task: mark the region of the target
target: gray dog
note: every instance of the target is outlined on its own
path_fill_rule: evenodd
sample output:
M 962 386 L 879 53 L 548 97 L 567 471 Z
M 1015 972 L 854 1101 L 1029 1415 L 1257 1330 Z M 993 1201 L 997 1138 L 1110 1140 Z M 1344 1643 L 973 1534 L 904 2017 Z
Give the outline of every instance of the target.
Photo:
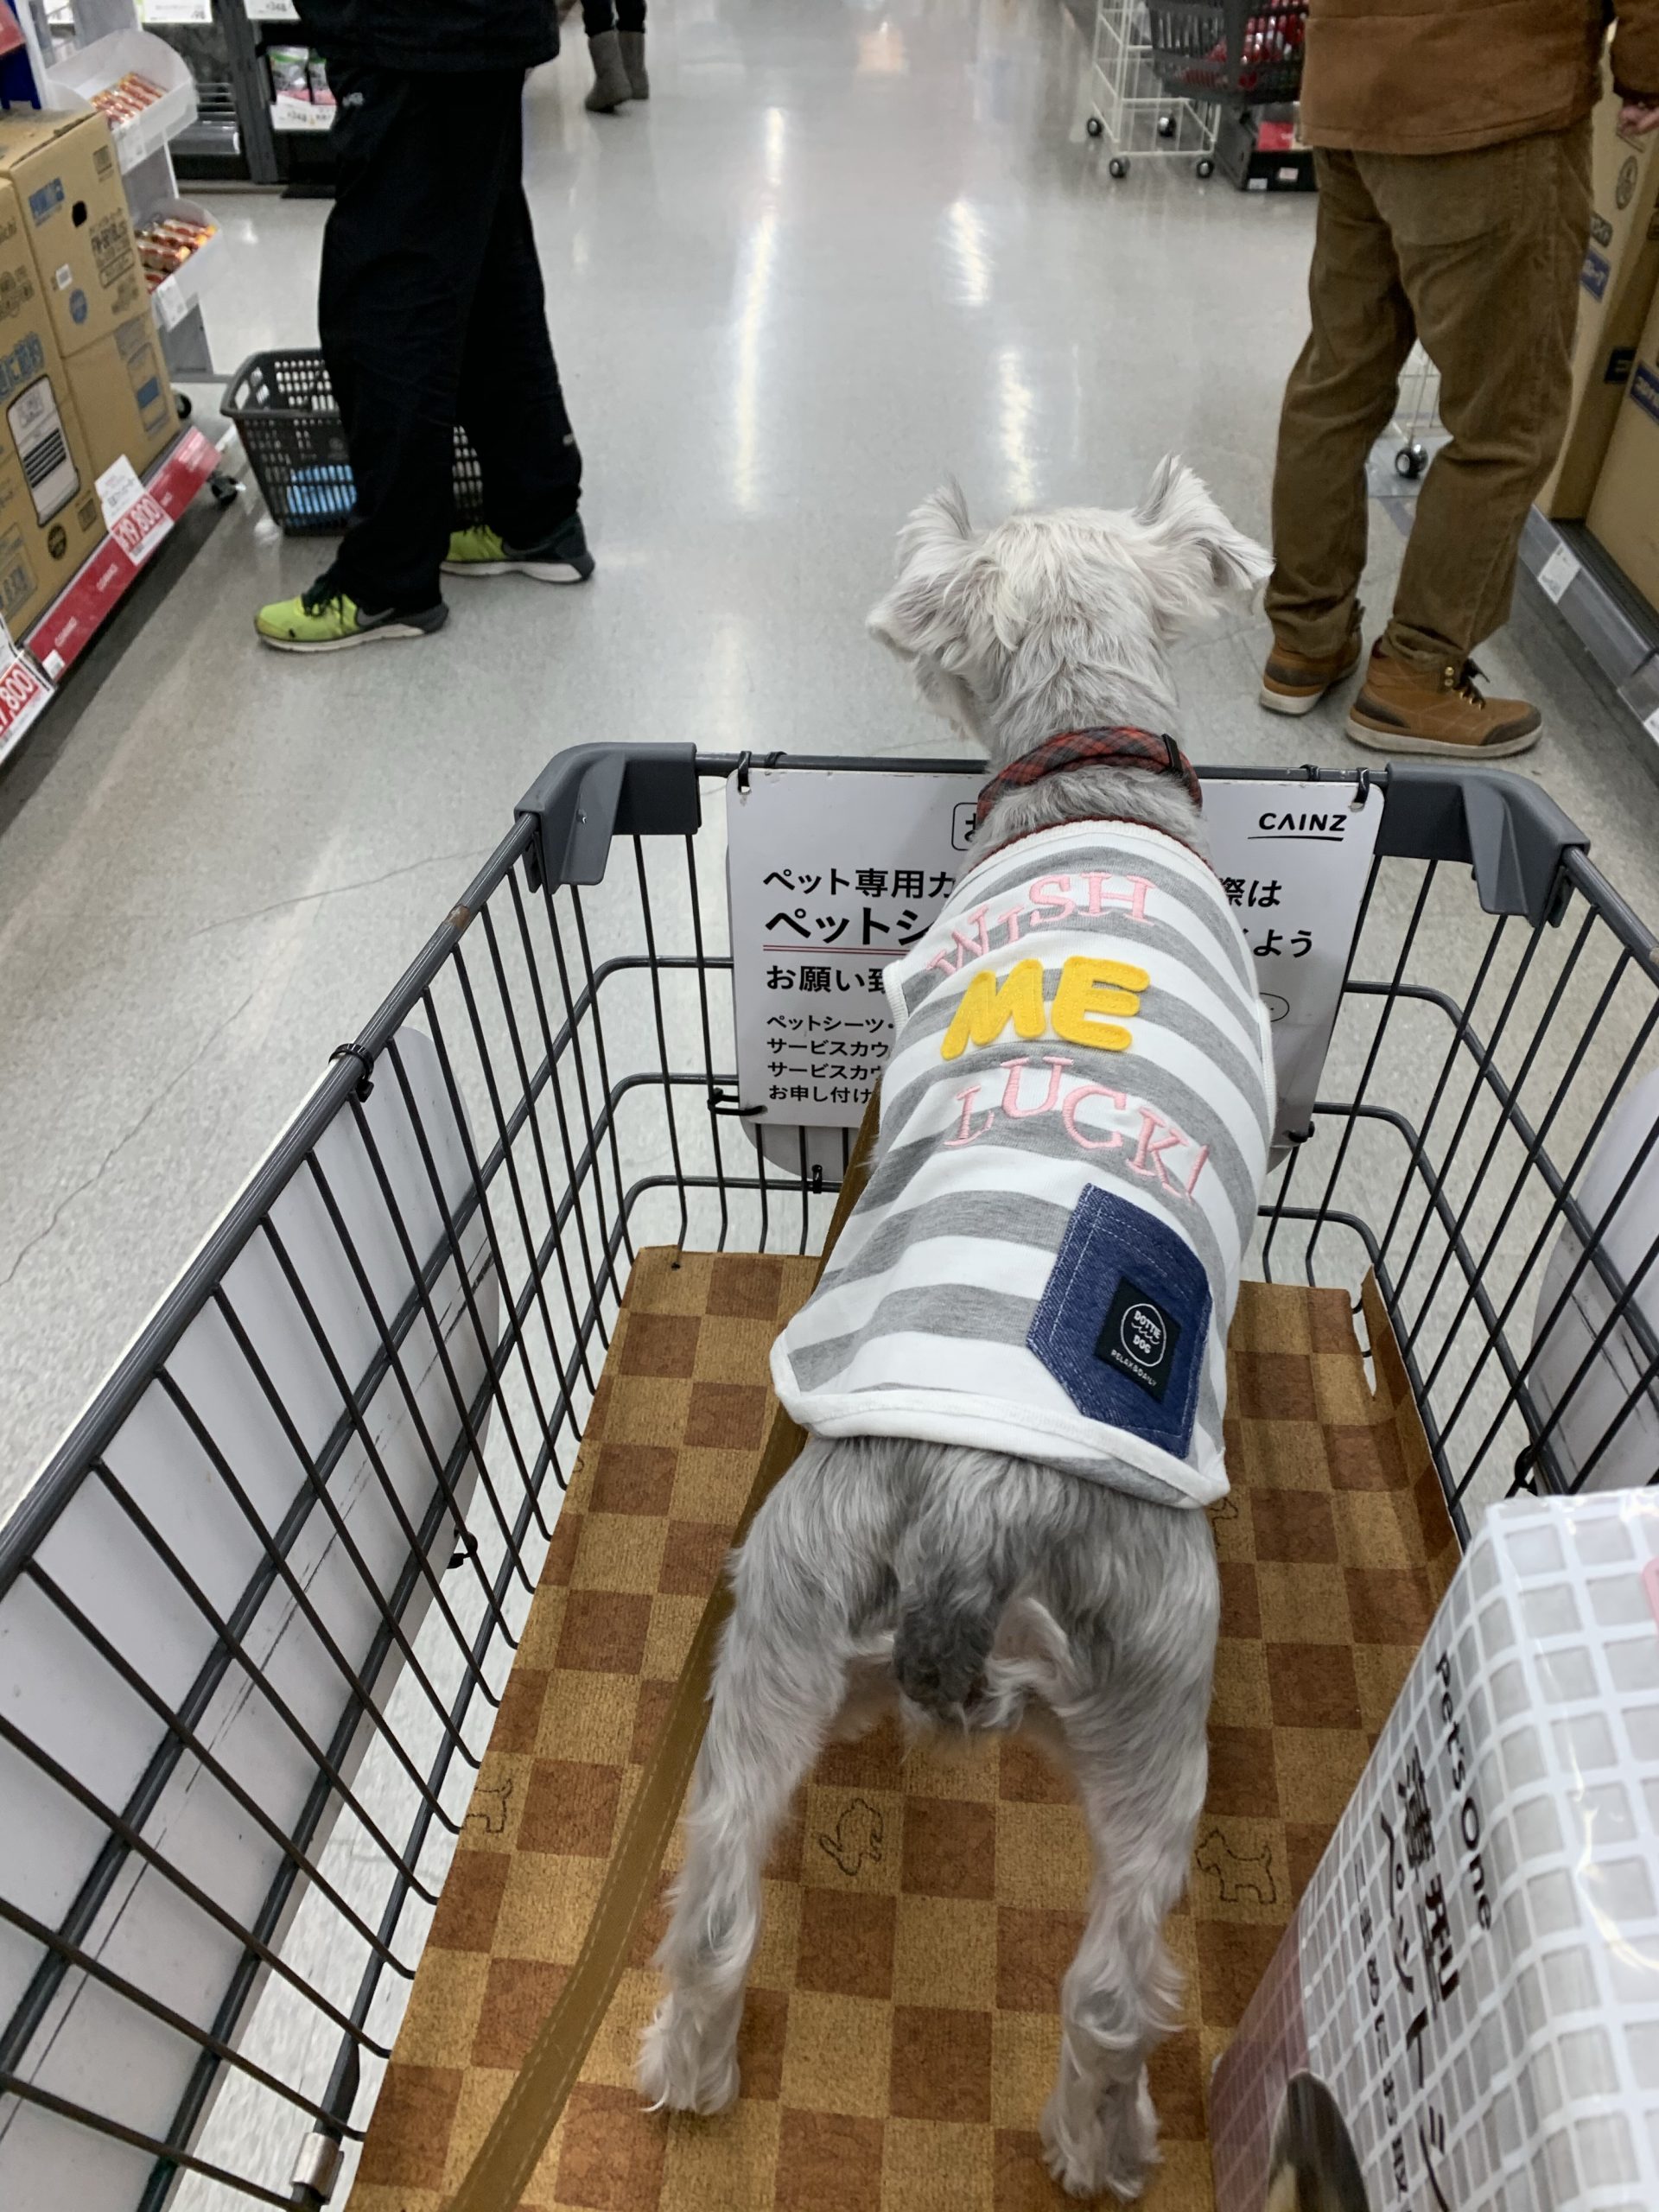
M 1062 1986 L 1063 2056 L 1041 2128 L 1051 2171 L 1075 2195 L 1138 2195 L 1157 2148 L 1145 2061 L 1179 2019 L 1180 1981 L 1160 1932 L 1183 1889 L 1204 1789 L 1218 1584 L 1205 1504 L 1220 1495 L 1225 1330 L 1265 1168 L 1273 1116 L 1270 1047 L 1249 956 L 1207 861 L 1193 777 L 1166 732 L 1175 704 L 1166 656 L 1178 636 L 1266 575 L 1266 555 L 1230 525 L 1194 475 L 1169 461 L 1133 514 L 1077 509 L 1020 516 L 977 533 L 955 493 L 925 502 L 902 532 L 897 582 L 870 626 L 912 665 L 923 696 L 984 747 L 992 766 L 973 866 L 938 923 L 888 982 L 898 1025 L 871 1177 L 813 1299 L 778 1342 L 773 1377 L 810 1440 L 765 1505 L 733 1566 L 734 1594 L 689 1812 L 689 1852 L 659 1957 L 668 1992 L 643 2042 L 639 2081 L 654 2107 L 714 2113 L 737 2096 L 736 2037 L 760 1920 L 762 1866 L 796 1789 L 830 1736 L 856 1734 L 894 1703 L 910 1729 L 1035 1730 L 1073 1773 L 1097 1866 L 1085 1934 Z

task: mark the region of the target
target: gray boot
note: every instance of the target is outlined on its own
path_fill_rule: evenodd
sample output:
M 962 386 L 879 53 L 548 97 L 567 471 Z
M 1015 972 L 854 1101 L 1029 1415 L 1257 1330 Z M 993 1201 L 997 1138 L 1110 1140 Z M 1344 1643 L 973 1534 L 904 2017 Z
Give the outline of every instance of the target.
M 635 95 L 628 71 L 625 66 L 619 35 L 613 29 L 590 37 L 588 41 L 594 73 L 594 82 L 583 104 L 589 111 L 611 112 Z
M 626 68 L 633 99 L 643 101 L 649 98 L 650 86 L 645 56 L 645 34 L 641 31 L 620 33 L 622 60 Z

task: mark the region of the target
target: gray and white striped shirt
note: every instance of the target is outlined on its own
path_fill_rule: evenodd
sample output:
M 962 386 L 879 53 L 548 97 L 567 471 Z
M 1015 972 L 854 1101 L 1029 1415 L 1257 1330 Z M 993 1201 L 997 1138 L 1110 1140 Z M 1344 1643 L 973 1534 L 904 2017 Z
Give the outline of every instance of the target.
M 898 1033 L 883 1081 L 876 1163 L 816 1291 L 773 1344 L 772 1380 L 789 1414 L 817 1434 L 925 1438 L 1033 1458 L 1170 1504 L 1203 1506 L 1224 1494 L 1225 1338 L 1267 1163 L 1274 1110 L 1271 1033 L 1243 936 L 1214 872 L 1179 841 L 1140 824 L 1080 823 L 1020 838 L 971 868 L 927 934 L 886 977 Z

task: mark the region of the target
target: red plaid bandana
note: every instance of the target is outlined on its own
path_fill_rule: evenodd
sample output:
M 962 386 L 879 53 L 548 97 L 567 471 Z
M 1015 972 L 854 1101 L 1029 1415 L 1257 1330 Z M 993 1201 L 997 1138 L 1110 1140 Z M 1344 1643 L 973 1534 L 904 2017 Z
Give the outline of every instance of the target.
M 1173 738 L 1130 727 L 1095 728 L 1055 734 L 1013 762 L 982 786 L 978 803 L 976 824 L 982 826 L 994 804 L 1009 791 L 1027 787 L 1063 769 L 1087 764 L 1138 767 L 1180 776 L 1196 806 L 1203 806 L 1198 775 Z

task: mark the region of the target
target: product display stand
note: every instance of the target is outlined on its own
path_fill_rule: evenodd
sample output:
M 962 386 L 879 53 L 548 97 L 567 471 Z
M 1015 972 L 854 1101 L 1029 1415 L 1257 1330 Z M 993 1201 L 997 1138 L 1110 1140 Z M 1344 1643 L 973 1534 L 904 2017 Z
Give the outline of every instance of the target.
M 171 143 L 194 124 L 199 111 L 194 77 L 175 48 L 142 26 L 138 0 L 74 0 L 67 9 L 41 0 L 16 0 L 41 106 L 97 105 L 93 96 L 134 71 L 162 87 L 162 97 L 139 116 L 111 125 L 134 227 L 154 217 L 187 213 L 208 221 L 205 212 L 180 199 Z M 158 331 L 170 376 L 182 381 L 216 381 L 219 374 L 212 358 L 201 312 L 200 291 L 219 264 L 217 253 L 194 256 L 151 297 Z
M 143 342 L 150 348 L 150 322 L 171 378 L 199 381 L 217 379 L 203 322 L 200 295 L 223 256 L 224 243 L 207 212 L 179 195 L 169 149 L 198 113 L 194 79 L 177 52 L 140 26 L 136 0 L 75 0 L 73 8 L 48 7 L 48 0 L 15 0 L 24 46 L 10 59 L 2 90 L 14 110 L 98 110 L 108 124 L 133 229 L 166 223 L 181 228 L 151 232 L 145 248 L 150 270 L 168 271 L 150 284 Z M 0 763 L 10 756 L 52 699 L 56 685 L 129 593 L 204 483 L 224 505 L 240 488 L 219 467 L 219 448 L 197 429 L 179 431 L 169 404 L 147 429 L 148 442 L 130 449 L 143 473 L 124 455 L 98 474 L 92 514 L 103 505 L 103 531 L 45 607 L 22 612 L 16 636 L 0 624 Z

